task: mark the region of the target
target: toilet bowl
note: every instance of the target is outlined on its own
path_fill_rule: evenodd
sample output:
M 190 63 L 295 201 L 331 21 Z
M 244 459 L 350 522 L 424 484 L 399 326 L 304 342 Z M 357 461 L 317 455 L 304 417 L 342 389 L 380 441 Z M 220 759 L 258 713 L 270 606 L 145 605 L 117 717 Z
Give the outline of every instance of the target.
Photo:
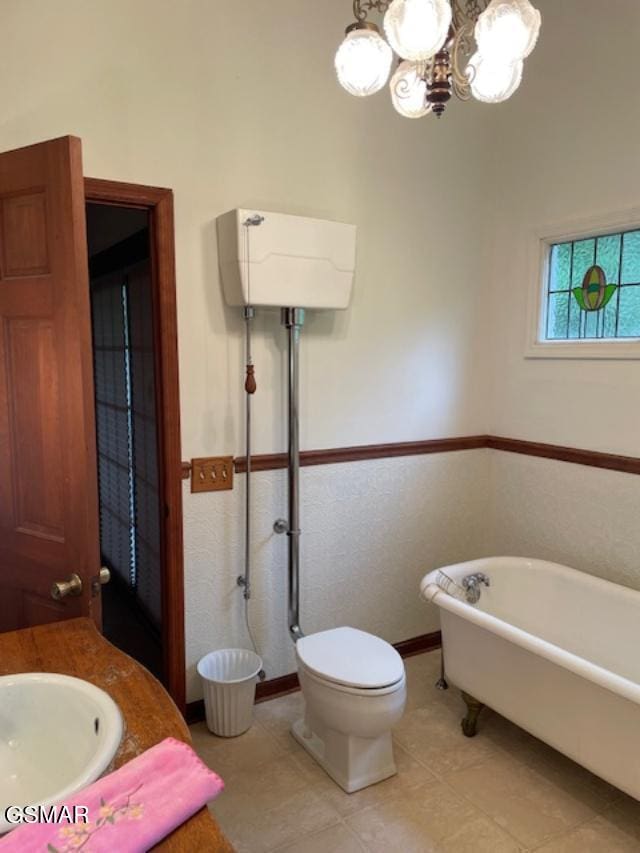
M 305 717 L 293 724 L 292 735 L 303 747 L 346 792 L 351 793 L 396 774 L 392 745 L 391 729 L 402 717 L 406 701 L 406 681 L 403 660 L 390 644 L 375 636 L 350 627 L 340 627 L 298 639 L 296 650 L 299 678 L 305 702 Z

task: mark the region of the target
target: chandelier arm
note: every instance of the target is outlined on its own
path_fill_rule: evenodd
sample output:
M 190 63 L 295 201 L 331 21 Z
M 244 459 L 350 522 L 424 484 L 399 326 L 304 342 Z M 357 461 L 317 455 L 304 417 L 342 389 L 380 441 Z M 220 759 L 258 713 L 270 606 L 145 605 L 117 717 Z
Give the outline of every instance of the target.
M 489 4 L 490 0 L 451 0 L 453 25 L 456 30 L 468 23 L 472 23 L 474 27 L 478 18 Z
M 357 21 L 362 22 L 366 20 L 369 11 L 376 11 L 383 15 L 386 12 L 390 4 L 390 0 L 353 0 L 353 13 Z
M 479 17 L 489 4 L 490 0 L 452 0 L 453 20 L 453 36 L 450 43 L 451 63 L 451 71 L 453 91 L 460 100 L 466 101 L 471 98 L 471 81 L 467 72 L 468 62 L 475 49 L 475 26 Z
M 466 21 L 455 33 L 450 47 L 451 59 L 451 73 L 454 92 L 459 99 L 465 101 L 470 99 L 471 95 L 470 79 L 467 73 L 468 61 L 474 50 L 474 35 L 475 21 Z
M 465 0 L 465 14 L 468 20 L 475 22 L 480 15 L 486 8 L 489 4 L 490 0 Z M 453 0 L 457 5 L 461 0 Z
M 362 9 L 360 0 L 353 0 L 353 14 L 357 21 L 363 21 L 367 18 L 367 13 L 366 9 Z

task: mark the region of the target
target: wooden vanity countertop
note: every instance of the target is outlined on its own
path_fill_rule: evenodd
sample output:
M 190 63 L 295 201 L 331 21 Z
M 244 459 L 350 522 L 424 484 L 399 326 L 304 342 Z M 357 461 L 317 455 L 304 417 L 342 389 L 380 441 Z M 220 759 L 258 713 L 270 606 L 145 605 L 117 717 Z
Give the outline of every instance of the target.
M 114 762 L 115 769 L 167 737 L 173 737 L 191 745 L 189 730 L 181 714 L 161 684 L 143 667 L 103 638 L 90 619 L 80 618 L 0 634 L 0 676 L 24 672 L 46 672 L 63 674 L 81 678 L 105 690 L 120 707 L 125 723 L 125 732 Z M 152 849 L 164 853 L 232 853 L 233 849 L 206 807 Z

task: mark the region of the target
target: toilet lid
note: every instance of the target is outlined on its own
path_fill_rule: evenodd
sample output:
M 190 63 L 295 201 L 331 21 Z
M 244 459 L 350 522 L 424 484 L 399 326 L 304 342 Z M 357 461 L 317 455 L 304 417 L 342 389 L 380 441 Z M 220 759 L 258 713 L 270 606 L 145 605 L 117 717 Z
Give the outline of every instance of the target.
M 310 671 L 321 678 L 346 686 L 372 689 L 385 687 L 400 681 L 404 674 L 404 664 L 399 654 L 390 644 L 378 637 L 350 627 L 341 627 L 303 637 L 297 641 L 296 650 L 300 662 Z

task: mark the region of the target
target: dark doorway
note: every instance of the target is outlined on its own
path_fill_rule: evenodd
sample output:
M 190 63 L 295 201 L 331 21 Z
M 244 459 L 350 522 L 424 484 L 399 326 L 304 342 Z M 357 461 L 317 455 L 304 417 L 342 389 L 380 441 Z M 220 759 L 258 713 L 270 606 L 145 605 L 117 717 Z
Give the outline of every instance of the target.
M 103 631 L 107 639 L 147 667 L 155 675 L 164 682 L 162 636 L 162 553 L 159 438 L 158 376 L 155 340 L 150 215 L 147 209 L 92 203 L 86 204 L 93 339 L 100 523 L 100 545 L 102 564 L 111 571 L 111 581 L 102 589 Z

